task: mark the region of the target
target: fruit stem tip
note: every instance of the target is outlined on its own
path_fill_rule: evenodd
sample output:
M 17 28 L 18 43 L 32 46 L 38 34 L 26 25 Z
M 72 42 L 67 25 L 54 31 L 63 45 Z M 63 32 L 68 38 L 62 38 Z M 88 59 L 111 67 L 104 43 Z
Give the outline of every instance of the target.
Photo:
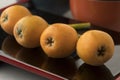
M 85 22 L 87 23 L 81 23 L 73 24 L 69 24 L 70 26 L 77 30 L 82 29 L 89 29 L 91 25 L 89 22 Z

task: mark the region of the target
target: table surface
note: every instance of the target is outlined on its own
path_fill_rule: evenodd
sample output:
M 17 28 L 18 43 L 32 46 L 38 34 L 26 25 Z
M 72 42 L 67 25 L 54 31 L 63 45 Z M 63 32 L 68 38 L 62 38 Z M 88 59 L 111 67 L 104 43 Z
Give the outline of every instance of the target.
M 49 80 L 45 78 L 41 76 L 39 76 L 37 75 L 24 70 L 16 67 L 8 64 L 6 63 L 0 62 L 0 80 Z

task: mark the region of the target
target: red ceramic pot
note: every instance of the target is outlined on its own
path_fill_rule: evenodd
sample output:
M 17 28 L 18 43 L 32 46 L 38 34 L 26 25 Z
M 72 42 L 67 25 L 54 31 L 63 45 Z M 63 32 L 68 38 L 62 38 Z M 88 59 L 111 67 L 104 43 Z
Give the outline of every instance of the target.
M 102 1 L 104 0 L 70 0 L 70 6 L 73 17 L 74 18 L 81 21 L 90 22 L 95 25 L 107 28 L 113 30 L 120 32 L 120 2 L 119 0 L 113 1 L 109 0 L 105 1 L 106 0 Z

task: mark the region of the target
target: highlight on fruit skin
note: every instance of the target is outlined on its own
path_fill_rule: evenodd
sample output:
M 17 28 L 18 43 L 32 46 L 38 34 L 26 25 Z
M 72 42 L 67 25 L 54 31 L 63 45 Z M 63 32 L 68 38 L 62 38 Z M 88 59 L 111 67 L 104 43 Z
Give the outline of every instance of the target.
M 14 36 L 17 42 L 22 46 L 28 48 L 32 48 L 39 47 L 40 46 L 39 41 L 39 37 L 40 39 L 41 33 L 42 33 L 44 29 L 48 27 L 48 24 L 46 20 L 39 16 L 35 15 L 31 15 L 24 17 L 17 22 L 14 28 Z
M 78 39 L 78 36 L 76 30 L 72 27 L 66 24 L 62 23 L 55 23 L 50 25 L 49 26 L 49 27 L 44 30 L 40 38 L 40 44 L 45 53 L 48 57 L 57 58 L 63 58 L 69 56 L 75 51 L 76 43 Z
M 30 11 L 24 6 L 20 5 L 13 5 L 8 7 L 4 10 L 3 11 L 1 14 L 0 19 L 0 24 L 2 29 L 7 33 L 11 35 L 13 35 L 13 29 L 18 20 L 22 18 L 23 17 L 30 15 L 32 15 Z
M 89 30 L 82 34 L 78 40 L 76 48 L 77 52 L 77 54 L 85 63 L 95 66 L 103 65 L 104 63 L 111 59 L 114 53 L 114 42 L 111 36 L 106 32 L 98 30 Z

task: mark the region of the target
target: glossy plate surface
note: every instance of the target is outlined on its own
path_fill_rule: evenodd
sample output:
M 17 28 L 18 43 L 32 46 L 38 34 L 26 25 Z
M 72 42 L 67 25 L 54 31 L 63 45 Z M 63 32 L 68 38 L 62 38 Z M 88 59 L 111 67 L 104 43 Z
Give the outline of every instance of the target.
M 40 47 L 29 49 L 21 46 L 15 41 L 14 37 L 7 34 L 1 29 L 0 30 L 0 60 L 10 64 L 26 70 L 34 73 L 40 75 L 49 79 L 56 80 L 62 80 L 66 79 L 75 80 L 96 80 L 112 80 L 118 76 L 120 72 L 120 62 L 119 64 L 120 56 L 120 33 L 112 31 L 99 27 L 92 25 L 90 29 L 96 29 L 103 30 L 107 32 L 113 37 L 115 44 L 115 49 L 114 56 L 108 62 L 101 66 L 96 67 L 85 64 L 81 59 L 77 58 L 74 56 L 73 55 L 69 57 L 60 59 L 56 59 L 50 58 L 45 55 L 43 51 Z M 54 15 L 40 10 L 34 9 L 33 9 L 30 11 L 34 13 L 32 14 L 38 15 L 44 18 L 50 24 L 58 22 L 69 24 L 74 23 L 78 23 L 78 21 L 77 21 L 59 16 Z M 82 33 L 89 29 L 83 29 L 78 31 L 80 33 Z

